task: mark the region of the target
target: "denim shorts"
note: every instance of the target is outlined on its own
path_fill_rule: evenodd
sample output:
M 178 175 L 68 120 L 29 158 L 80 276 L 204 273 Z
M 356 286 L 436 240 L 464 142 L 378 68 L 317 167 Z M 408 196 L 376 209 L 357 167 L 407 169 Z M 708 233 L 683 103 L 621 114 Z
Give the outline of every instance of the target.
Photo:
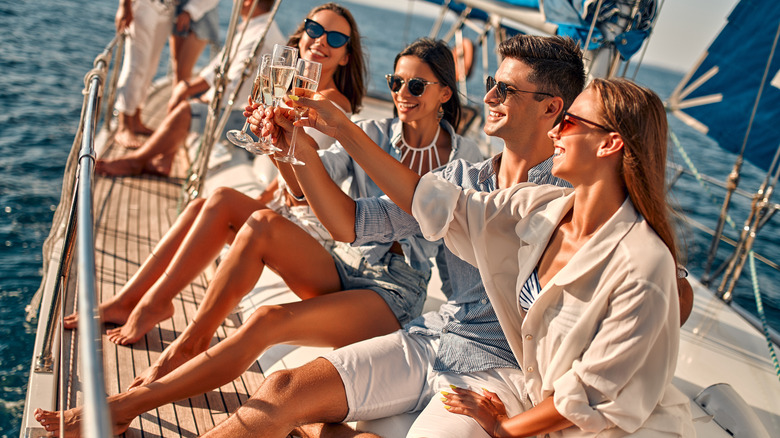
M 186 38 L 190 32 L 194 33 L 197 38 L 203 40 L 216 44 L 219 44 L 219 20 L 217 6 L 207 12 L 197 21 L 191 21 L 189 27 L 182 31 L 178 31 L 174 20 L 172 33 L 176 36 Z M 187 1 L 180 1 L 175 12 L 177 17 L 183 12 Z
M 340 278 L 343 290 L 367 289 L 375 292 L 385 301 L 396 317 L 401 327 L 421 314 L 427 293 L 427 280 L 423 274 L 409 266 L 401 255 L 390 252 L 384 255 L 378 264 L 372 265 L 367 263 L 358 249 L 343 243 L 337 243 L 332 252 L 334 262 Z

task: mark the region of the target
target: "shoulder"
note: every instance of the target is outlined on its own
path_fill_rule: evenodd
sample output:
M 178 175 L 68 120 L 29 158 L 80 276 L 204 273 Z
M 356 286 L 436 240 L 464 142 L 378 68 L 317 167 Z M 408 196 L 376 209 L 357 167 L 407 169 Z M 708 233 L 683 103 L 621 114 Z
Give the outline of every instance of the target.
M 395 121 L 398 119 L 390 118 L 384 119 L 366 119 L 355 122 L 372 140 L 385 150 L 388 150 L 393 136 Z
M 351 105 L 349 99 L 336 88 L 331 88 L 324 90 L 318 92 L 321 94 L 337 106 L 342 112 L 347 113 L 351 113 L 352 111 Z
M 463 159 L 469 162 L 479 162 L 485 159 L 482 153 L 481 153 L 477 144 L 473 139 L 457 134 L 449 123 L 442 120 L 442 124 L 451 138 L 452 151 L 451 160 L 459 159 Z
M 480 178 L 480 175 L 492 167 L 492 159 L 489 159 L 476 162 L 472 162 L 462 158 L 457 158 L 435 171 L 438 174 L 445 179 L 453 183 L 470 187 L 476 184 Z

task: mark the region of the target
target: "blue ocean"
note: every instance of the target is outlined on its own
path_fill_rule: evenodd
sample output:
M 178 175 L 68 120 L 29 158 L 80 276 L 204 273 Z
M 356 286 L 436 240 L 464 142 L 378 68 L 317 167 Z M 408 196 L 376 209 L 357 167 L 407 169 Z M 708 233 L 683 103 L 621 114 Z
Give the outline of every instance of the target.
M 93 60 L 113 36 L 117 1 L 86 2 L 73 0 L 0 1 L 0 172 L 0 436 L 18 436 L 37 320 L 25 321 L 25 309 L 41 281 L 42 243 L 48 234 L 54 209 L 59 202 L 64 165 L 78 124 L 82 102 L 83 76 L 91 68 Z M 344 1 L 356 17 L 364 37 L 364 47 L 369 59 L 371 93 L 389 95 L 382 76 L 391 71 L 394 55 L 405 45 L 419 36 L 426 36 L 435 17 L 431 14 L 410 18 L 406 10 L 395 11 Z M 700 172 L 724 181 L 737 157 L 720 149 L 717 144 L 670 116 L 672 129 Z M 724 191 L 717 188 L 704 189 L 692 178 L 684 177 L 672 194 L 676 206 L 683 213 L 713 229 Z M 780 275 L 775 271 L 759 265 L 757 276 L 767 314 L 773 327 L 780 330 Z M 702 272 L 710 239 L 694 226 L 681 225 L 682 244 L 686 248 L 689 267 L 695 275 Z M 682 73 L 644 66 L 636 74 L 637 81 L 653 89 L 663 98 L 667 97 L 682 77 Z M 286 0 L 277 17 L 283 32 L 290 33 L 312 6 L 323 2 L 308 0 Z M 775 219 L 761 231 L 755 250 L 761 254 L 775 257 L 780 244 L 779 220 Z M 753 288 L 747 270 L 738 286 L 735 301 L 754 311 Z M 739 188 L 755 193 L 764 175 L 756 167 L 746 164 Z M 738 199 L 732 213 L 738 228 L 744 222 L 749 201 Z M 223 33 L 227 27 L 232 2 L 224 0 L 218 5 Z M 481 71 L 477 67 L 468 88 L 478 94 L 482 90 Z M 682 163 L 680 152 L 673 145 L 669 149 L 675 161 Z M 168 55 L 166 50 L 159 73 L 165 75 Z M 735 238 L 736 232 L 727 228 L 727 234 Z M 199 63 L 204 65 L 208 50 Z M 723 250 L 719 262 L 727 253 Z

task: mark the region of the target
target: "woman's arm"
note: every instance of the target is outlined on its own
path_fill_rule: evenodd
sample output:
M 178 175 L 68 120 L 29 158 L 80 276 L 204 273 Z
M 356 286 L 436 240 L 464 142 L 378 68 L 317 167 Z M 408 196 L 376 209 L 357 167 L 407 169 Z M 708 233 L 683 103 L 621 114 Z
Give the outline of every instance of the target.
M 561 415 L 554 406 L 553 395 L 547 398 L 531 409 L 513 417 L 508 417 L 505 408 L 498 395 L 487 390 L 483 389 L 484 395 L 480 395 L 475 392 L 469 390 L 453 387 L 454 393 L 443 393 L 445 408 L 454 413 L 472 417 L 493 437 L 527 437 L 544 434 L 564 429 L 574 424 Z
M 320 221 L 328 230 L 335 240 L 350 242 L 355 241 L 355 203 L 330 177 L 317 152 L 317 146 L 313 139 L 304 133 L 301 127 L 296 138 L 296 156 L 306 164 L 302 166 L 280 166 L 280 170 L 291 190 L 296 196 L 303 195 Z M 289 110 L 277 108 L 267 112 L 266 119 L 269 123 L 265 128 L 264 132 L 269 133 L 273 136 L 277 145 L 285 151 L 292 134 L 293 126 L 288 118 Z M 249 120 L 252 131 L 259 134 L 259 119 L 254 115 Z
M 296 103 L 306 106 L 310 108 L 309 117 L 298 122 L 300 126 L 311 126 L 337 139 L 354 160 L 360 165 L 384 193 L 406 212 L 411 214 L 411 206 L 415 189 L 419 180 L 420 176 L 389 155 L 373 142 L 370 137 L 351 121 L 329 101 L 320 95 L 315 94 L 314 98 L 307 98 L 296 96 Z

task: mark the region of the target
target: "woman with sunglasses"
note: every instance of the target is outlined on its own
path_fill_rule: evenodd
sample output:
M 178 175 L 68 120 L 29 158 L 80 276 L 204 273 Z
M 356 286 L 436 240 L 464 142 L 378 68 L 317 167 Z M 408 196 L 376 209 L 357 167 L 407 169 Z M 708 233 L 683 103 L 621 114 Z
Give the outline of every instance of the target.
M 285 190 L 273 182 L 259 197 L 253 198 L 237 190 L 226 187 L 217 188 L 207 199 L 199 198 L 191 201 L 137 272 L 116 296 L 100 305 L 103 322 L 124 325 L 107 331 L 112 342 L 122 345 L 134 343 L 158 322 L 171 316 L 173 310 L 171 302 L 174 296 L 196 278 L 218 256 L 224 245 L 232 242 L 238 229 L 254 211 L 268 208 L 299 226 L 325 246 L 332 246 L 332 239 L 308 207 L 291 199 Z M 333 99 L 346 115 L 359 111 L 364 93 L 365 63 L 355 20 L 347 9 L 332 2 L 314 8 L 287 42 L 299 48 L 301 57 L 322 63 L 322 77 L 319 90 Z M 164 354 L 158 363 L 149 369 L 140 379 L 152 379 L 172 369 Z M 319 147 L 326 148 L 334 141 L 331 137 L 320 135 L 316 139 Z M 77 327 L 77 313 L 65 317 L 65 328 Z M 330 28 L 329 38 L 321 38 L 323 24 Z M 327 44 L 328 39 L 334 41 L 339 47 L 332 47 Z
M 108 397 L 116 434 L 124 431 L 135 417 L 152 408 L 224 385 L 245 371 L 258 356 L 270 346 L 281 343 L 338 347 L 394 331 L 421 314 L 431 273 L 430 259 L 437 256 L 440 244 L 426 241 L 416 230 L 404 230 L 397 240 L 368 242 L 355 246 L 340 243 L 330 252 L 297 225 L 268 210 L 254 211 L 241 229 L 220 265 L 192 324 L 165 350 L 155 372 L 137 379 L 132 390 Z M 398 114 L 398 118 L 362 123 L 369 134 L 384 139 L 385 148 L 409 170 L 426 172 L 454 158 L 481 160 L 476 144 L 457 135 L 451 127 L 457 124 L 460 109 L 454 63 L 450 50 L 444 42 L 424 39 L 413 43 L 397 56 L 394 73 L 404 83 L 389 82 Z M 264 306 L 255 311 L 233 335 L 205 351 L 216 329 L 244 295 L 254 286 L 266 265 L 280 275 L 302 301 L 274 306 Z M 367 199 L 383 194 L 337 144 L 306 163 L 306 169 L 326 161 L 332 177 L 317 182 L 339 194 L 331 198 L 353 203 L 349 219 L 354 234 L 355 214 L 354 201 L 338 187 L 346 179 L 351 179 L 349 194 Z M 39 410 L 35 417 L 51 432 L 58 428 L 58 414 Z M 64 413 L 66 428 L 78 428 L 79 408 Z M 303 149 L 314 152 L 316 144 L 309 135 L 298 135 Z M 407 86 L 414 78 L 427 83 L 420 89 L 413 85 L 415 93 Z M 312 18 L 330 31 L 338 28 L 327 26 L 318 14 Z M 313 51 L 326 52 L 319 41 L 311 46 Z M 300 191 L 294 177 L 290 189 L 296 196 Z M 256 134 L 259 121 L 252 117 Z
M 522 437 L 540 435 L 554 437 L 595 436 L 694 437 L 688 399 L 672 385 L 678 351 L 680 316 L 675 262 L 677 251 L 665 196 L 667 121 L 662 103 L 655 93 L 624 79 L 595 79 L 562 116 L 560 123 L 548 133 L 555 147 L 553 174 L 572 183 L 573 189 L 525 183 L 487 194 L 463 189 L 432 173 L 422 177 L 387 159 L 367 142 L 360 143 L 361 165 L 399 206 L 412 213 L 429 239 L 444 238 L 446 244 L 457 256 L 479 268 L 488 293 L 510 345 L 523 371 L 523 382 L 517 389 L 525 400 L 525 411 L 508 415 L 504 404 L 489 387 L 478 392 L 456 387 L 441 394 L 445 410 L 474 418 L 489 436 Z

